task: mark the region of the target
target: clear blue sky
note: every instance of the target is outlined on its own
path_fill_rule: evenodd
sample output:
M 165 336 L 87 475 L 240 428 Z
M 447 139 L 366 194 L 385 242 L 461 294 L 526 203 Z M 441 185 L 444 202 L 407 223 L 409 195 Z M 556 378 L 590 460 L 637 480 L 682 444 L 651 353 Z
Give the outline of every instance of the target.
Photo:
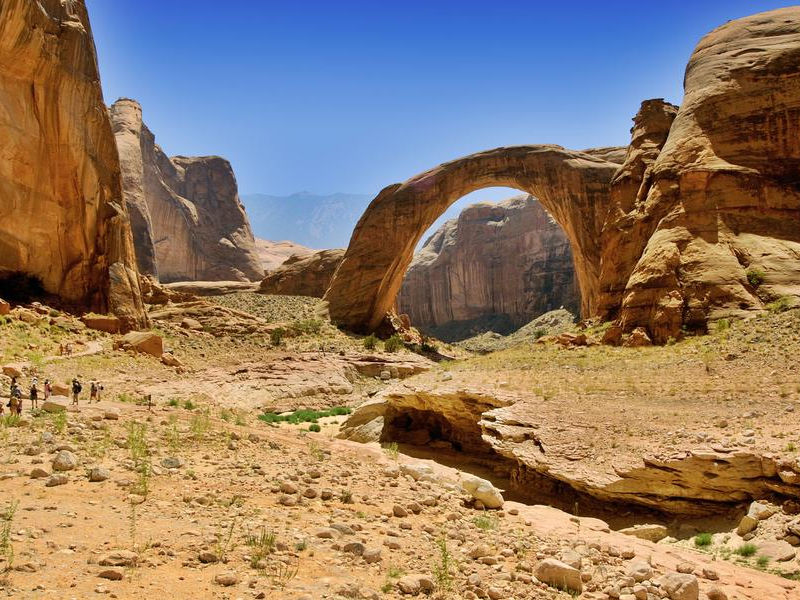
M 364 1 L 174 0 L 87 0 L 96 40 L 106 101 L 125 95 L 142 101 L 145 119 L 169 154 L 220 154 L 232 161 L 242 193 L 288 194 L 297 191 L 371 193 L 448 159 L 495 146 L 530 143 L 556 143 L 573 148 L 627 143 L 631 119 L 643 98 L 662 97 L 679 104 L 685 63 L 701 35 L 728 20 L 789 4 L 784 2 L 730 0 L 606 2 L 379 0 Z

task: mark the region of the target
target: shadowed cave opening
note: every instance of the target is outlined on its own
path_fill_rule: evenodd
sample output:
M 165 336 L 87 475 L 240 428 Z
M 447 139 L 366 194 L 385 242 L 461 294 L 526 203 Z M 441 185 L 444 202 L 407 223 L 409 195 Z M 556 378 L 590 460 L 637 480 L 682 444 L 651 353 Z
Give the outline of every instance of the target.
M 701 532 L 724 532 L 733 529 L 747 510 L 744 506 L 707 504 L 707 513 L 700 516 L 681 515 L 653 509 L 634 502 L 612 501 L 601 499 L 571 487 L 568 483 L 542 473 L 498 453 L 485 441 L 479 423 L 481 414 L 460 414 L 456 423 L 440 412 L 407 407 L 399 408 L 389 405 L 385 414 L 381 443 L 396 442 L 401 453 L 414 458 L 431 460 L 445 466 L 473 474 L 489 481 L 501 490 L 505 499 L 531 505 L 547 505 L 577 516 L 599 518 L 615 530 L 642 524 L 658 524 L 666 526 L 669 535 L 678 539 L 688 539 Z
M 45 302 L 54 298 L 49 294 L 45 291 L 42 281 L 38 277 L 19 271 L 4 271 L 0 270 L 0 297 L 8 301 L 15 303 L 25 304 L 37 301 Z
M 397 300 L 398 312 L 409 314 L 413 325 L 425 334 L 452 343 L 489 332 L 503 336 L 513 333 L 543 314 L 562 308 L 577 316 L 580 311 L 580 296 L 571 245 L 564 230 L 534 196 L 515 188 L 505 187 L 488 187 L 466 194 L 451 204 L 421 236 L 411 263 L 405 274 Z

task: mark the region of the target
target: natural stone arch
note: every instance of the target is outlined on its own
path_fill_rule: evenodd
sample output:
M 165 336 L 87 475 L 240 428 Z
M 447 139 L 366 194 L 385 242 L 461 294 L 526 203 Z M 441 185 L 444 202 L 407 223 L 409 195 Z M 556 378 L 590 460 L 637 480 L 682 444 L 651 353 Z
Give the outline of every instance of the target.
M 394 184 L 382 190 L 369 206 L 355 228 L 349 246 L 325 296 L 329 304 L 331 318 L 341 326 L 360 332 L 374 331 L 392 308 L 416 246 L 422 235 L 451 204 L 468 193 L 484 188 L 498 186 L 515 188 L 535 196 L 565 231 L 572 247 L 584 316 L 593 315 L 599 290 L 601 232 L 608 208 L 610 181 L 624 159 L 625 148 L 613 148 L 573 151 L 554 145 L 532 145 L 500 148 L 467 156 L 441 165 L 399 184 Z

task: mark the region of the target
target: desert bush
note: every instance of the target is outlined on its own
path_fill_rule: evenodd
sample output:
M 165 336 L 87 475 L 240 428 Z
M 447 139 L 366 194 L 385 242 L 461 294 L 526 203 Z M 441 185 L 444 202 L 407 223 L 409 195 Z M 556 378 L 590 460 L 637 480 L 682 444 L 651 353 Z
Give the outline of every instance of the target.
M 402 340 L 398 334 L 394 334 L 384 342 L 384 347 L 385 351 L 390 352 L 395 352 L 399 350 L 405 346 Z
M 746 275 L 748 282 L 752 287 L 757 288 L 764 282 L 765 278 L 765 272 L 761 270 L 754 267 L 752 267 L 746 270 Z
M 701 533 L 694 537 L 694 543 L 696 547 L 706 547 L 711 545 L 713 540 L 711 533 Z
M 279 327 L 270 332 L 270 341 L 272 345 L 276 347 L 281 345 L 283 338 L 286 333 L 284 329 Z
M 374 334 L 370 334 L 364 338 L 362 342 L 365 349 L 369 350 L 373 350 L 377 347 L 378 343 L 378 338 Z

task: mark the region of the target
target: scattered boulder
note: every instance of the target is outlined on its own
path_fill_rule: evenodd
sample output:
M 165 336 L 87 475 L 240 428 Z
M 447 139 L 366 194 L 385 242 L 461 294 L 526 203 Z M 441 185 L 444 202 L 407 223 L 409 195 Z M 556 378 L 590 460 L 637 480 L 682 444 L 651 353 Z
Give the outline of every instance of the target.
M 121 581 L 124 577 L 124 571 L 120 568 L 108 568 L 98 573 L 98 577 L 109 580 L 116 581 Z
M 693 574 L 672 573 L 668 573 L 659 578 L 657 581 L 661 588 L 666 592 L 667 596 L 670 600 L 698 600 L 699 596 L 699 584 L 697 579 Z
M 235 585 L 239 582 L 239 578 L 237 574 L 229 571 L 217 574 L 214 578 L 214 582 L 220 586 L 229 587 Z
M 628 338 L 623 342 L 623 346 L 628 347 L 643 347 L 652 345 L 652 341 L 646 330 L 642 327 L 638 327 L 633 330 Z
M 403 594 L 416 596 L 421 593 L 428 593 L 434 591 L 435 585 L 431 578 L 423 575 L 415 574 L 411 574 L 400 578 L 397 582 L 397 587 Z
M 68 450 L 62 450 L 57 453 L 52 462 L 52 470 L 61 472 L 73 470 L 78 466 L 78 457 L 72 452 Z
M 502 508 L 504 500 L 500 492 L 488 481 L 472 475 L 466 474 L 462 476 L 461 484 L 464 490 L 472 496 L 476 500 L 480 501 L 486 508 L 493 509 Z
M 11 309 L 11 305 L 6 301 L 1 298 L 0 299 L 0 316 L 8 315 L 10 313 Z
M 105 481 L 110 478 L 110 472 L 107 468 L 103 467 L 94 467 L 89 470 L 88 477 L 90 482 L 101 482 Z
M 110 315 L 104 315 L 89 314 L 81 316 L 80 321 L 89 328 L 112 334 L 116 334 L 122 332 L 122 323 L 118 317 Z
M 534 572 L 536 578 L 552 587 L 570 590 L 578 593 L 582 592 L 583 588 L 580 571 L 558 560 L 550 558 L 542 561 L 538 564 Z
M 14 378 L 21 378 L 23 375 L 22 366 L 17 364 L 10 364 L 2 367 L 2 371 L 3 375 Z
M 653 542 L 657 542 L 667 537 L 668 533 L 667 529 L 665 526 L 657 524 L 637 524 L 637 525 L 619 530 L 619 532 L 628 535 Z
M 52 396 L 49 400 L 42 403 L 42 410 L 48 413 L 54 413 L 65 412 L 69 403 L 69 399 L 66 397 L 56 396 Z
M 138 561 L 138 554 L 132 551 L 124 550 L 115 550 L 101 557 L 97 563 L 101 566 L 124 567 L 131 567 L 136 565 Z
M 135 331 L 127 334 L 115 343 L 115 349 L 129 350 L 150 355 L 160 359 L 163 354 L 163 342 L 161 337 L 153 332 L 143 331 Z
M 64 473 L 56 473 L 49 476 L 46 481 L 45 484 L 46 487 L 53 487 L 61 485 L 68 483 L 69 479 L 68 475 Z

